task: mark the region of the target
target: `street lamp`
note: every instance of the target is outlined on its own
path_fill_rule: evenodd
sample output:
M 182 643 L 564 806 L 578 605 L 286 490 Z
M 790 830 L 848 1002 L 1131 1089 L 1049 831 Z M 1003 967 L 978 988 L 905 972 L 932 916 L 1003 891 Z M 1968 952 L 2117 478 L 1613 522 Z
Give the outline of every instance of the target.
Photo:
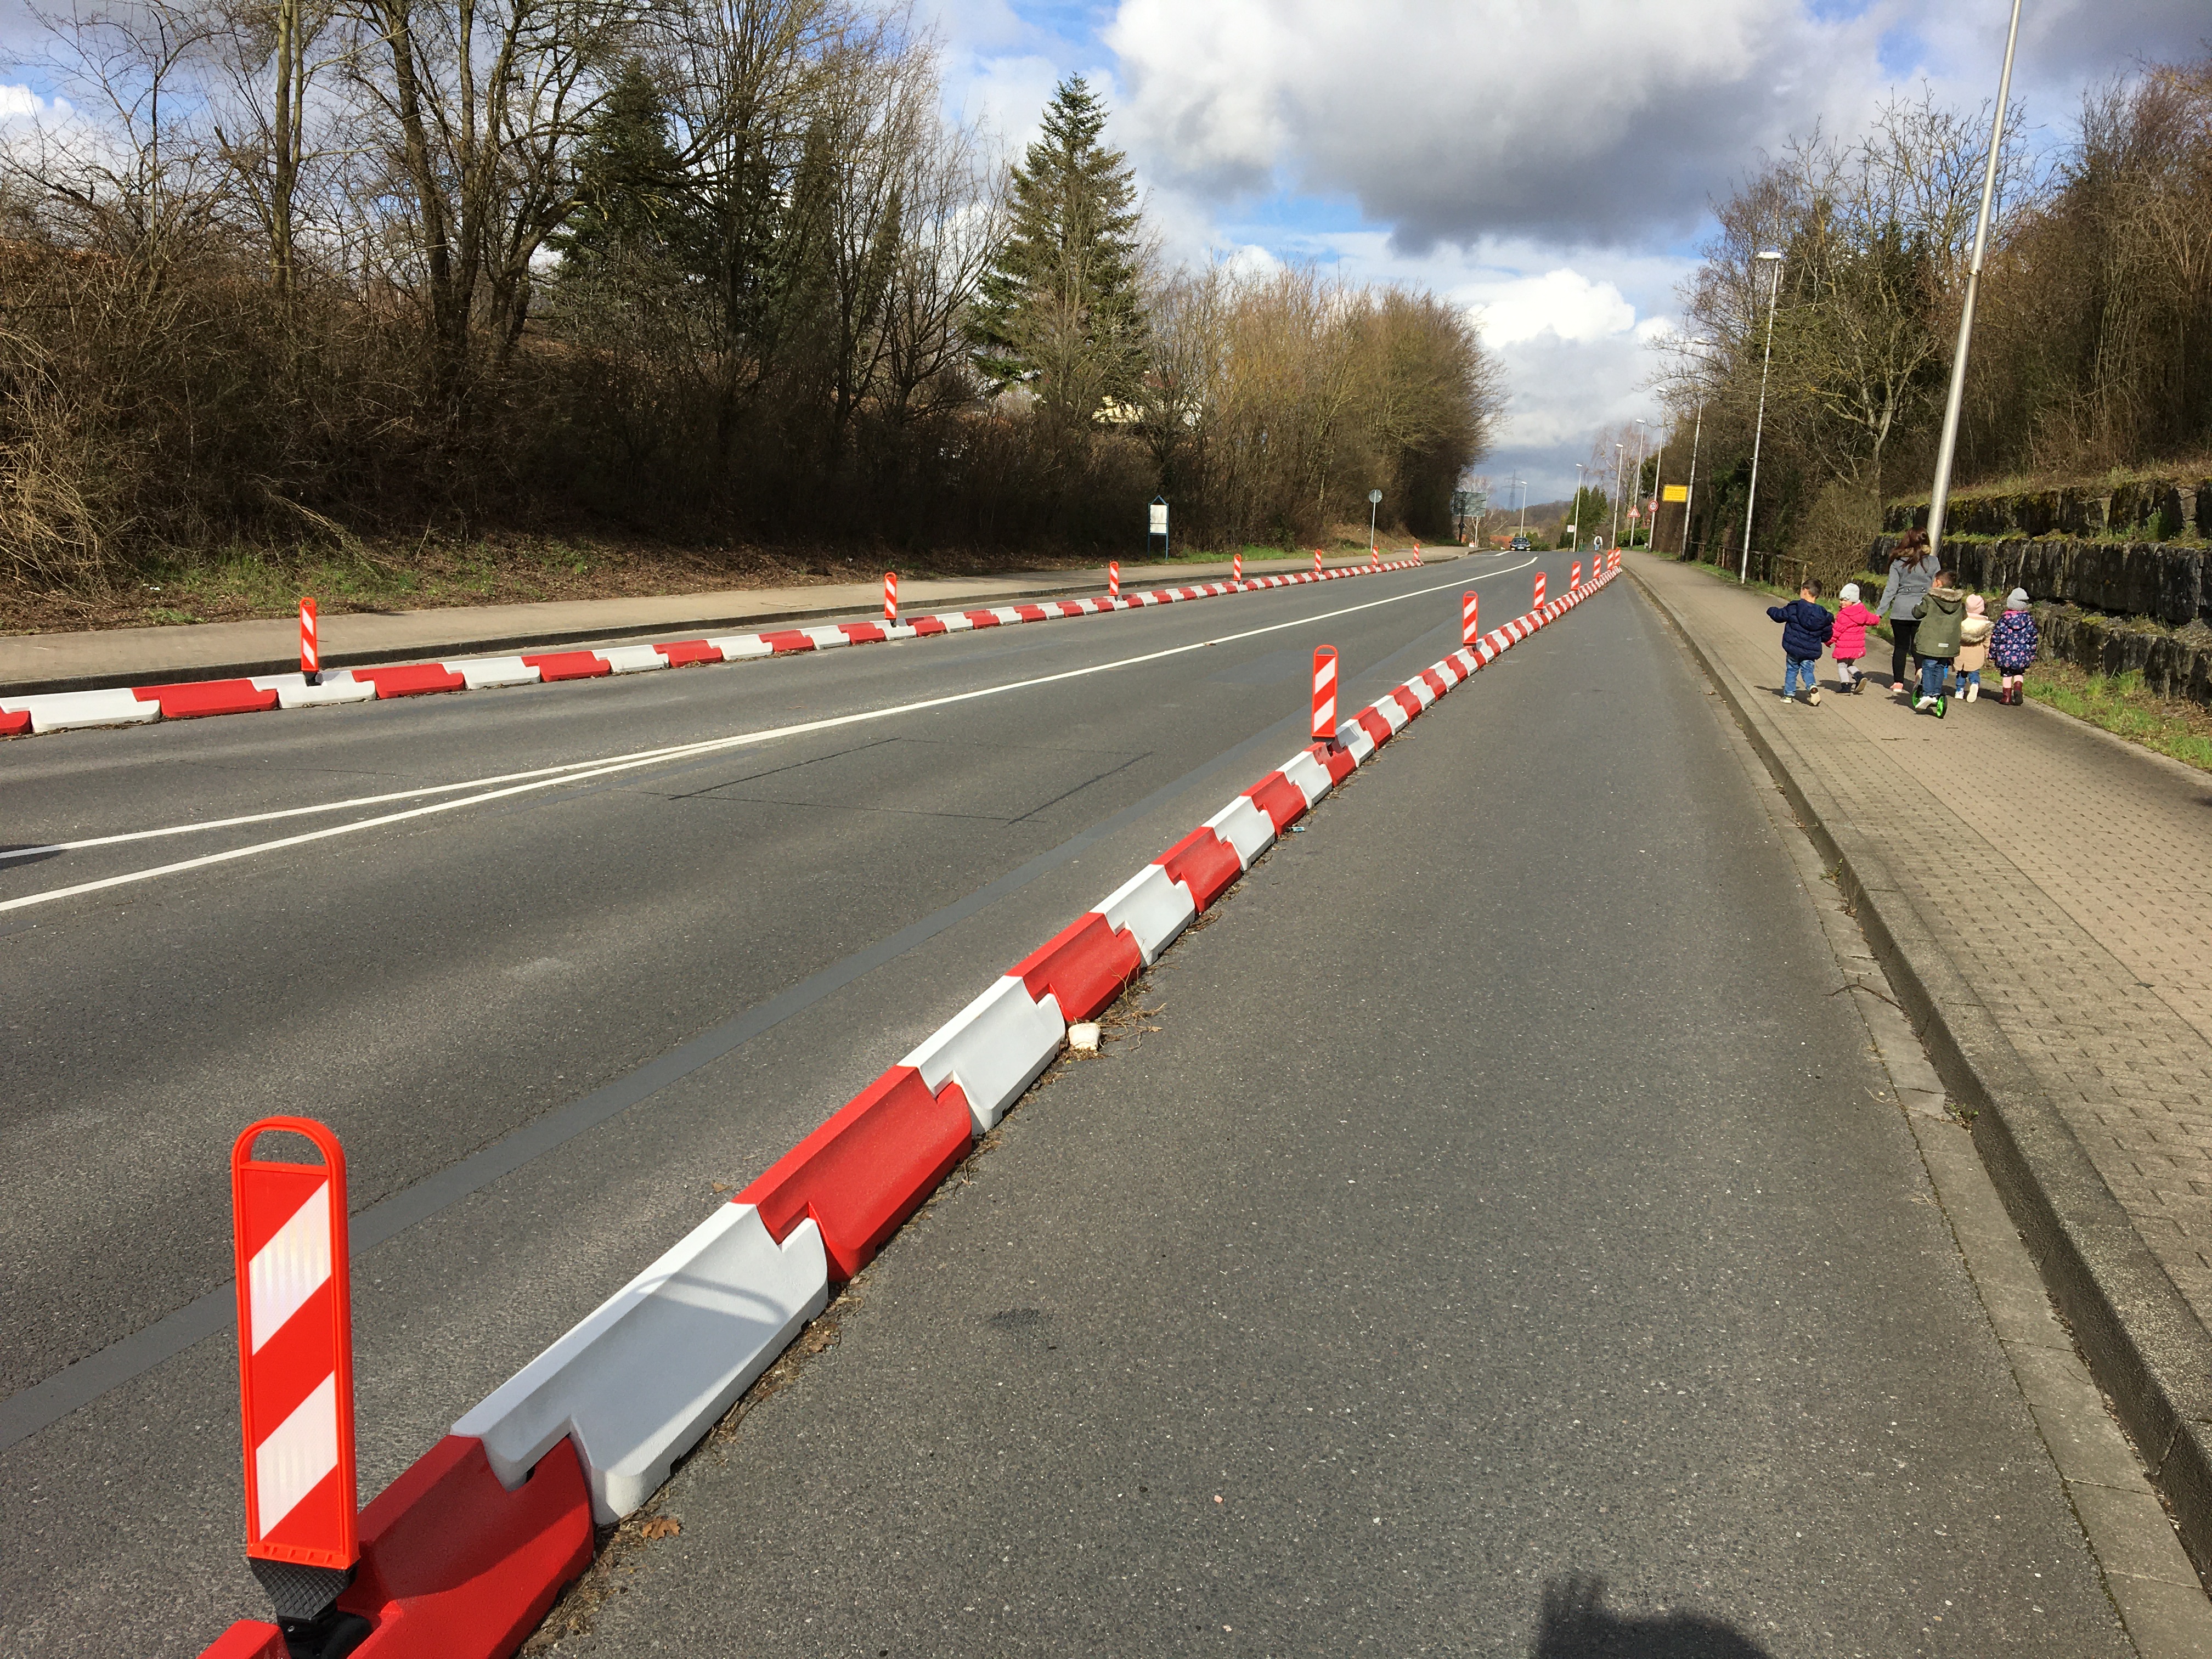
M 1616 472 L 1615 487 L 1611 505 L 1611 527 L 1608 543 L 1616 548 L 1619 544 L 1619 529 L 1622 470 L 1625 464 L 1625 446 L 1616 442 Z
M 1633 423 L 1637 428 L 1645 429 L 1638 433 L 1639 441 L 1638 459 L 1634 475 L 1637 483 L 1638 508 L 1631 508 L 1630 545 L 1634 546 L 1634 534 L 1642 502 L 1642 488 L 1641 480 L 1645 444 L 1649 435 L 1649 422 L 1638 417 Z
M 1683 558 L 1687 556 L 1687 539 L 1694 502 L 1695 479 L 1702 425 L 1702 410 L 1706 399 L 1705 385 L 1701 380 L 1693 433 L 1693 448 L 1686 490 L 1685 514 L 1681 552 Z M 1686 349 L 1700 349 L 1711 345 L 1709 338 L 1700 337 L 1686 342 Z
M 1930 556 L 1939 554 L 1962 406 L 1963 388 L 1998 167 L 2001 143 L 2021 13 L 2021 0 L 2014 0 L 1989 148 L 1940 442 L 1928 525 Z
M 1771 361 L 1775 316 L 1778 303 L 1778 284 L 1784 255 L 1780 249 L 1762 250 L 1755 256 L 1759 261 L 1771 263 L 1774 270 L 1771 286 L 1769 322 L 1766 335 L 1760 392 L 1754 436 L 1754 449 L 1748 489 L 1739 583 L 1747 582 L 1747 569 L 1763 428 L 1763 416 Z
M 1577 474 L 1576 490 L 1572 506 L 1572 547 L 1579 552 L 1581 546 L 1579 537 L 1579 513 L 1583 491 L 1583 476 L 1585 471 L 1585 464 L 1577 464 Z
M 1519 527 L 1516 532 L 1516 539 L 1525 539 L 1526 531 L 1526 486 L 1528 482 L 1525 477 L 1516 477 L 1515 482 L 1521 489 Z

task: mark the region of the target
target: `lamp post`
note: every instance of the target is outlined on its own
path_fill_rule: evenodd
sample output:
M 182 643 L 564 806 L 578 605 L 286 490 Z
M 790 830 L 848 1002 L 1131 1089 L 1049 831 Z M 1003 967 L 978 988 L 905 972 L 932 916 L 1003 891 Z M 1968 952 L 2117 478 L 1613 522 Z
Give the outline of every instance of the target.
M 1579 550 L 1581 546 L 1579 537 L 1579 513 L 1583 491 L 1583 476 L 1585 471 L 1585 464 L 1577 464 L 1577 474 L 1576 490 L 1572 504 L 1572 545 L 1576 550 Z
M 1634 476 L 1638 495 L 1638 508 L 1642 506 L 1642 468 L 1644 461 L 1645 444 L 1649 435 L 1649 422 L 1638 417 L 1634 422 L 1635 427 L 1644 429 L 1638 432 L 1639 444 L 1638 457 Z M 1630 525 L 1630 545 L 1634 546 L 1634 536 L 1638 520 L 1642 515 L 1637 508 L 1632 508 Z
M 1989 148 L 1984 182 L 1950 380 L 1930 501 L 1928 530 L 1930 556 L 1939 555 L 1961 411 L 1964 384 L 1999 163 L 2000 149 L 2021 12 L 2021 0 L 2014 0 Z
M 1748 489 L 1739 583 L 1747 582 L 1747 571 L 1763 430 L 1764 407 L 1771 363 L 1775 316 L 1778 305 L 1778 284 L 1784 255 L 1780 249 L 1761 250 L 1756 257 L 1759 261 L 1771 263 L 1773 270 L 1759 400 L 1754 436 L 1754 449 Z
M 1611 505 L 1611 528 L 1608 540 L 1611 545 L 1618 547 L 1622 468 L 1625 464 L 1625 445 L 1616 443 L 1616 472 L 1615 487 Z
M 1701 435 L 1703 407 L 1706 399 L 1702 380 L 1693 431 L 1693 449 L 1686 489 L 1684 525 L 1682 538 L 1681 556 L 1687 558 L 1687 541 L 1694 501 L 1695 477 Z M 1687 342 L 1688 348 L 1698 349 L 1709 346 L 1711 343 L 1708 338 L 1702 337 Z
M 1521 492 L 1519 515 L 1519 526 L 1516 532 L 1516 539 L 1525 539 L 1526 531 L 1526 489 L 1527 481 L 1524 477 L 1516 477 L 1515 483 L 1519 486 Z

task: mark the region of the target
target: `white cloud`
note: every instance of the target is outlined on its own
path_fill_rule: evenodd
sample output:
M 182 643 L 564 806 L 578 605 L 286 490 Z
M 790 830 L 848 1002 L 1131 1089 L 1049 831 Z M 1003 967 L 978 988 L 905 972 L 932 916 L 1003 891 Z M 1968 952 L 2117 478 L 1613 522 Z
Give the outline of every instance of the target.
M 42 97 L 24 84 L 0 84 L 0 123 L 27 122 L 35 124 L 67 117 L 75 112 L 65 99 Z

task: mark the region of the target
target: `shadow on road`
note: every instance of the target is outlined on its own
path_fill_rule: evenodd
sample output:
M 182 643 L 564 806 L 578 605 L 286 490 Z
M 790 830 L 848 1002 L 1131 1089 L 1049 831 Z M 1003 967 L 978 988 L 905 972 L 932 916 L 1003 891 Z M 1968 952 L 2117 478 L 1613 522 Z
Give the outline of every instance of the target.
M 1541 1623 L 1530 1659 L 1771 1659 L 1768 1651 L 1722 1621 L 1691 1612 L 1645 1615 L 1610 1613 L 1603 1607 L 1604 1580 L 1575 1574 L 1546 1587 Z

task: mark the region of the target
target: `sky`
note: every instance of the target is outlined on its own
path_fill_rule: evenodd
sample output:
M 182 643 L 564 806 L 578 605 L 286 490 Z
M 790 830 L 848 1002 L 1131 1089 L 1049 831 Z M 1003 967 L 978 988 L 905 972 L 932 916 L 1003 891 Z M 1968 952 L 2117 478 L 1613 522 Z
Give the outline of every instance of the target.
M 1485 463 L 1496 501 L 1564 498 L 1599 428 L 1656 413 L 1652 343 L 1677 328 L 1678 292 L 1711 226 L 1710 203 L 1795 132 L 1856 131 L 1893 90 L 1980 108 L 1994 98 L 2009 7 L 2002 0 L 1930 5 L 1887 0 L 916 0 L 944 42 L 948 105 L 1018 147 L 1061 76 L 1081 72 L 1115 108 L 1108 136 L 1133 161 L 1152 225 L 1171 258 L 1314 259 L 1357 279 L 1423 285 L 1474 310 L 1511 383 L 1511 410 Z M 2204 0 L 2025 0 L 2013 96 L 2027 106 L 2032 143 L 2062 142 L 2086 86 L 2147 62 L 2196 57 L 2212 40 Z
M 1652 343 L 1675 331 L 1678 295 L 1710 225 L 1710 203 L 1794 133 L 1854 131 L 1892 91 L 1981 108 L 1994 95 L 2008 8 L 1996 0 L 912 0 L 916 20 L 941 40 L 950 112 L 983 122 L 1012 149 L 1027 142 L 1057 80 L 1080 72 L 1113 106 L 1109 137 L 1134 164 L 1150 222 L 1170 259 L 1314 260 L 1356 279 L 1420 284 L 1472 309 L 1509 375 L 1512 407 L 1483 466 L 1498 502 L 1565 497 L 1599 429 L 1655 414 Z M 2031 143 L 2062 143 L 2085 87 L 2148 62 L 2192 57 L 2212 47 L 2206 0 L 2026 0 L 2014 96 L 2027 106 Z M 0 0 L 0 125 L 32 115 L 46 91 L 30 0 Z

